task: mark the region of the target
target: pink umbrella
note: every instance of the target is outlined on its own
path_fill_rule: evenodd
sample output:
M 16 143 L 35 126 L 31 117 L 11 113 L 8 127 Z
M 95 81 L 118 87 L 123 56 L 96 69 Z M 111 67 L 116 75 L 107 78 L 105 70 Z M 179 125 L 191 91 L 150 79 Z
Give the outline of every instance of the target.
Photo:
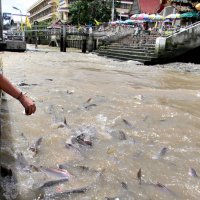
M 142 13 L 143 14 L 139 14 L 136 19 L 139 20 L 145 20 L 150 19 L 148 14 Z
M 130 19 L 132 20 L 136 20 L 138 18 L 139 14 L 135 14 L 131 16 Z

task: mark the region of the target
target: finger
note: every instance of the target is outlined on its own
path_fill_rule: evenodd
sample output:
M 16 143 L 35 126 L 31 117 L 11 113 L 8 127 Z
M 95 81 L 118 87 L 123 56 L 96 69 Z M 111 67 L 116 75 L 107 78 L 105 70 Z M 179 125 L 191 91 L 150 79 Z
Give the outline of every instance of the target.
M 31 115 L 32 114 L 31 107 L 28 107 L 26 110 L 26 115 Z
M 25 114 L 28 115 L 29 109 L 27 108 L 25 108 Z
M 32 107 L 31 105 L 31 114 L 35 113 L 36 109 L 35 103 Z
M 26 115 L 30 115 L 30 109 L 28 107 L 25 111 Z
M 36 109 L 35 103 L 33 106 L 33 113 L 35 113 Z

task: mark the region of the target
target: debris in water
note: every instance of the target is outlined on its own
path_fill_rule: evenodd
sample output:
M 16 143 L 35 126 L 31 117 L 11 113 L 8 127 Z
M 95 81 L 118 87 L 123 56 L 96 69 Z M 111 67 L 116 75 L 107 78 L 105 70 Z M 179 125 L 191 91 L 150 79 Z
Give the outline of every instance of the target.
M 157 155 L 152 157 L 152 159 L 158 159 L 164 156 L 166 153 L 168 149 L 167 147 L 163 147 Z
M 141 168 L 140 168 L 137 174 L 137 177 L 138 179 L 140 185 L 142 181 L 141 176 L 142 178 Z
M 190 167 L 188 173 L 190 176 L 194 177 L 198 177 L 198 176 L 195 169 L 194 169 Z

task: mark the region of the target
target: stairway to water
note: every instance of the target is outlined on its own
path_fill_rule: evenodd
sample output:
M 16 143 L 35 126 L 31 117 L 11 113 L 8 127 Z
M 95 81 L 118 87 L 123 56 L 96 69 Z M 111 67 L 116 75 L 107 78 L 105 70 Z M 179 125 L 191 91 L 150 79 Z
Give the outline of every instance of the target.
M 152 60 L 157 58 L 157 56 L 155 52 L 155 46 L 156 36 L 148 35 L 143 35 L 135 37 L 131 35 L 130 35 L 126 37 L 117 42 L 109 44 L 109 45 L 100 46 L 96 53 L 101 56 L 105 56 L 111 58 L 122 60 L 132 60 L 141 62 L 147 64 L 147 63 L 151 63 Z
M 176 61 L 181 55 L 186 56 L 190 56 L 190 52 L 196 49 L 200 49 L 200 21 L 195 23 L 177 31 L 168 36 L 160 35 L 156 33 L 152 34 L 148 34 L 148 32 L 144 32 L 140 35 L 136 37 L 130 34 L 125 37 L 121 38 L 113 43 L 102 43 L 98 50 L 94 51 L 99 55 L 122 60 L 133 60 L 141 62 L 145 64 L 167 63 L 169 62 Z M 200 63 L 200 59 L 196 59 L 199 63 Z

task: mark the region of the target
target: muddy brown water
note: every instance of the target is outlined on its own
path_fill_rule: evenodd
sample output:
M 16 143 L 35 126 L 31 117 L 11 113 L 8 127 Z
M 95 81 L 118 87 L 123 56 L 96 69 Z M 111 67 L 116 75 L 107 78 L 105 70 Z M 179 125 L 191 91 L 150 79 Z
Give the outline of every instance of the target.
M 22 153 L 29 164 L 39 167 L 40 166 L 56 168 L 58 164 L 68 163 L 87 167 L 102 172 L 98 177 L 84 176 L 80 173 L 74 181 L 56 186 L 63 191 L 88 186 L 90 187 L 85 193 L 66 195 L 62 199 L 84 200 L 114 198 L 125 200 L 138 199 L 142 200 L 159 199 L 200 199 L 200 179 L 189 175 L 188 171 L 191 166 L 200 176 L 200 143 L 199 139 L 200 121 L 200 76 L 199 65 L 180 63 L 174 63 L 166 65 L 144 66 L 132 61 L 122 62 L 97 56 L 93 54 L 85 54 L 69 51 L 65 53 L 41 51 L 41 52 L 28 51 L 24 53 L 14 53 L 6 52 L 2 54 L 4 66 L 3 70 L 13 83 L 35 100 L 37 107 L 37 112 L 31 116 L 25 116 L 20 103 L 8 96 L 2 101 L 1 110 L 2 129 L 1 148 L 1 163 L 14 170 L 17 181 L 15 184 L 1 184 L 6 191 L 3 196 L 7 199 L 37 199 L 37 195 L 33 188 L 41 183 L 41 178 L 38 172 L 27 172 L 21 169 L 17 162 L 17 154 Z M 78 149 L 67 149 L 64 144 L 76 133 L 84 133 L 93 135 L 92 147 L 78 147 Z M 42 136 L 42 141 L 38 153 L 34 156 L 29 149 L 30 145 Z M 140 168 L 142 173 L 142 184 L 138 184 L 137 173 Z M 65 118 L 68 126 L 59 128 L 59 123 L 64 121 Z M 158 154 L 164 146 L 166 151 Z

